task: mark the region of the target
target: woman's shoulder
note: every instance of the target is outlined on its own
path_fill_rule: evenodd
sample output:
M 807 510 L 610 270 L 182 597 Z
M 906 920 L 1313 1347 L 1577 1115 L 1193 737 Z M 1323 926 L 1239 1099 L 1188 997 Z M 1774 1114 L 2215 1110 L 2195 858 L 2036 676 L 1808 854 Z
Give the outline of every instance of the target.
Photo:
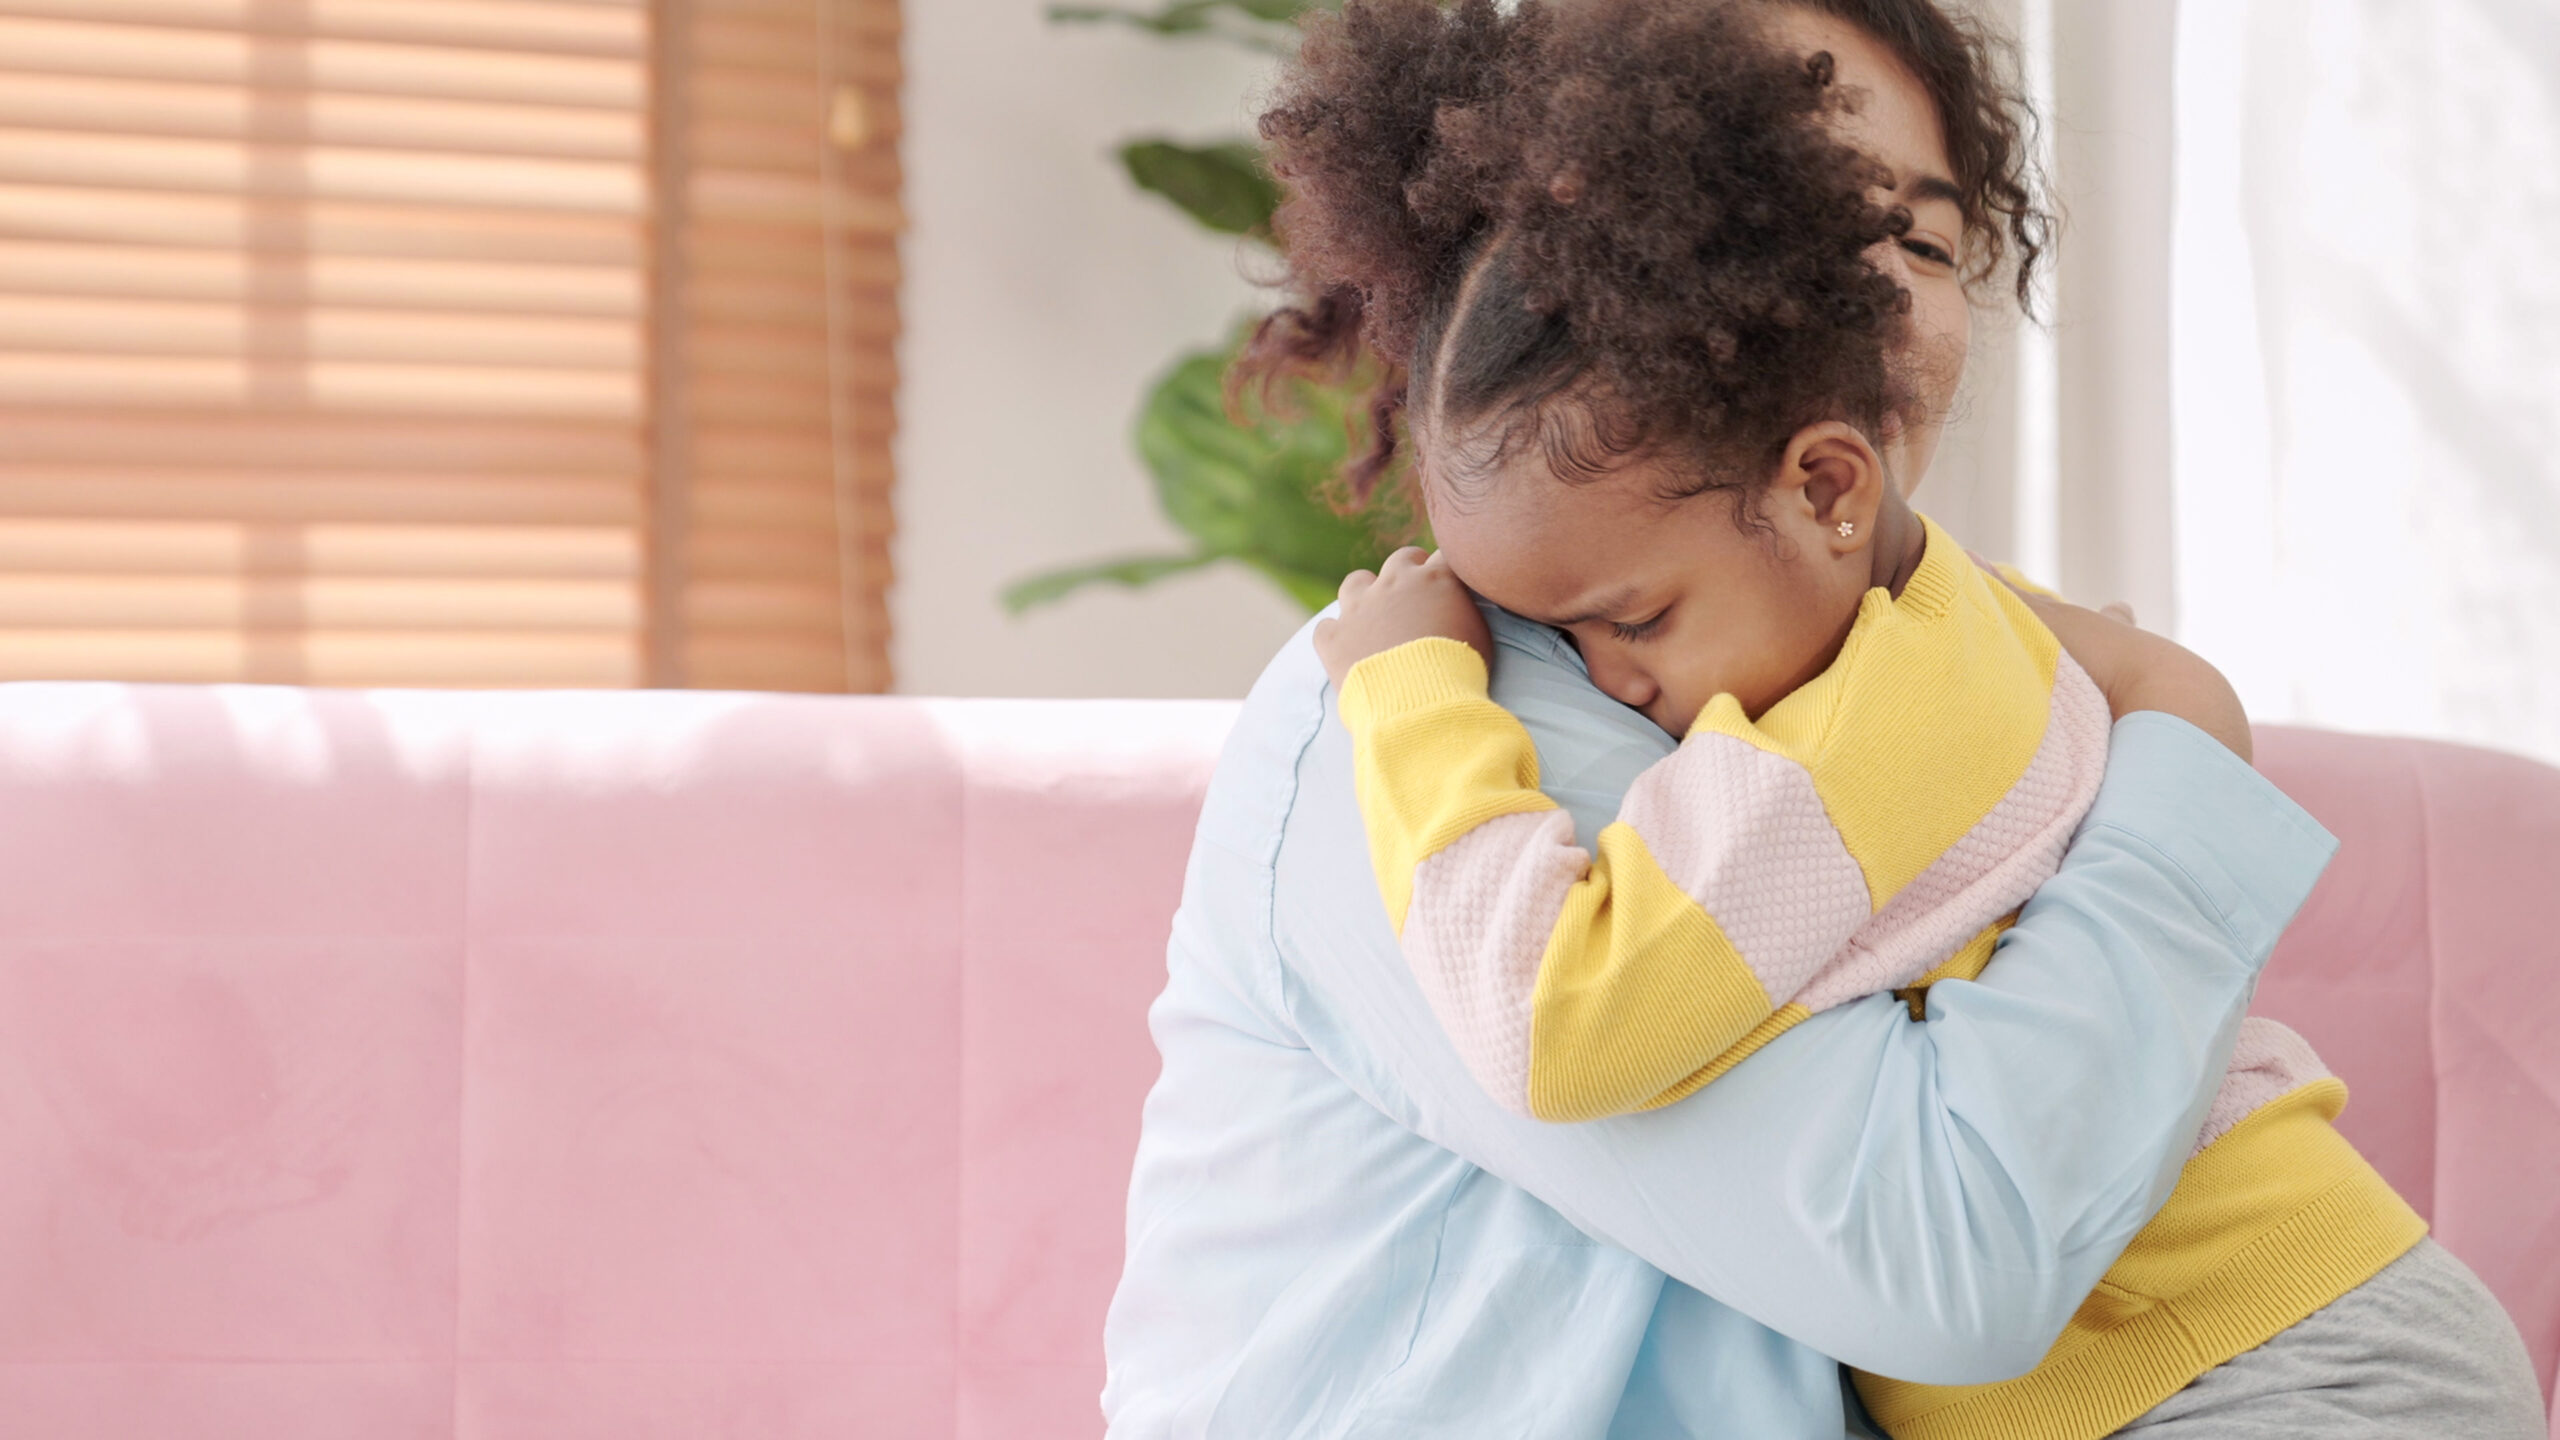
M 1575 815 L 1586 845 L 1614 815 L 1627 787 L 1639 773 L 1675 749 L 1677 741 L 1639 713 L 1607 697 L 1590 680 L 1577 654 L 1558 632 L 1487 605 L 1484 610 L 1496 648 L 1491 674 L 1492 698 L 1522 721 L 1538 750 L 1543 789 Z M 1333 719 L 1333 694 L 1312 644 L 1312 627 L 1319 614 L 1280 648 L 1248 694 L 1225 748 L 1202 820 L 1202 833 L 1239 848 L 1262 849 L 1287 828 L 1329 822 L 1329 799 L 1352 805 L 1348 774 L 1308 763 L 1312 747 Z M 1342 793 L 1309 798 L 1304 792 L 1310 784 Z

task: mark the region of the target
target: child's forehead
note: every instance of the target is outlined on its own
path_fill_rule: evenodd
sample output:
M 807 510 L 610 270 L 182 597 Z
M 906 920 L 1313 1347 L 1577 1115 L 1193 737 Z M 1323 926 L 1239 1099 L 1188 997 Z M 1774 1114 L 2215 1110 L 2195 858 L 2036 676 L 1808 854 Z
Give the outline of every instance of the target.
M 1502 608 L 1555 625 L 1588 618 L 1613 618 L 1656 571 L 1699 564 L 1698 536 L 1691 509 L 1719 497 L 1664 502 L 1661 477 L 1644 472 L 1639 461 L 1612 475 L 1574 484 L 1556 479 L 1531 454 L 1514 462 L 1515 472 L 1493 477 L 1462 503 L 1431 506 L 1434 535 L 1459 579 Z

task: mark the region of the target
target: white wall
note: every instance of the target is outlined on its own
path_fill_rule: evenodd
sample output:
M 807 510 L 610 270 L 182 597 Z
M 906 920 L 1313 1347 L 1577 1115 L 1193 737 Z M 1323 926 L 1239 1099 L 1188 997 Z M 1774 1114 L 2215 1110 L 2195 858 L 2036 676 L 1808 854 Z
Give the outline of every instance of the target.
M 2560 221 L 2560 29 L 2548 0 L 2478 0 L 2434 5 L 2344 6 L 2313 0 L 2191 5 L 2181 13 L 2175 335 L 2177 576 L 2182 639 L 2225 668 L 2258 718 L 2442 736 L 2560 760 L 2560 274 L 2547 255 Z
M 1014 621 L 996 601 L 1004 584 L 1038 569 L 1110 555 L 1186 548 L 1162 518 L 1127 436 L 1148 382 L 1183 348 L 1214 342 L 1253 301 L 1237 247 L 1130 187 L 1109 153 L 1119 141 L 1144 132 L 1197 140 L 1248 129 L 1263 68 L 1218 44 L 1046 23 L 1041 0 L 933 0 L 908 6 L 905 162 L 912 229 L 907 239 L 893 656 L 902 692 L 960 695 L 1237 696 L 1304 615 L 1260 577 L 1227 566 L 1167 581 L 1146 591 L 1092 590 Z
M 2171 546 L 2170 331 L 2173 76 L 2177 6 L 2162 0 L 2051 0 L 2053 185 L 2065 221 L 2057 259 L 2054 334 L 2056 350 L 2057 586 L 2087 603 L 2125 602 L 2152 629 L 2168 631 L 2176 622 Z

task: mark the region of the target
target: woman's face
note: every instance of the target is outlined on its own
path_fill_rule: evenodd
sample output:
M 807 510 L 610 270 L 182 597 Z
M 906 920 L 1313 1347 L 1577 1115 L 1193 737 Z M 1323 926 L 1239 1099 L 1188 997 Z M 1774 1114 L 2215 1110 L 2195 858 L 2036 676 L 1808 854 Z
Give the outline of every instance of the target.
M 1971 310 L 1961 277 L 1965 229 L 1939 116 L 1925 88 L 1900 60 L 1863 30 L 1834 16 L 1786 5 L 1772 17 L 1779 39 L 1809 54 L 1826 51 L 1834 58 L 1837 83 L 1854 96 L 1854 109 L 1839 121 L 1841 138 L 1887 166 L 1894 184 L 1876 198 L 1906 208 L 1914 220 L 1908 235 L 1878 246 L 1870 260 L 1912 295 L 1910 350 L 1903 356 L 1915 391 L 1916 411 L 1881 438 L 1883 457 L 1904 495 L 1916 490 L 1933 458 L 1970 352 Z

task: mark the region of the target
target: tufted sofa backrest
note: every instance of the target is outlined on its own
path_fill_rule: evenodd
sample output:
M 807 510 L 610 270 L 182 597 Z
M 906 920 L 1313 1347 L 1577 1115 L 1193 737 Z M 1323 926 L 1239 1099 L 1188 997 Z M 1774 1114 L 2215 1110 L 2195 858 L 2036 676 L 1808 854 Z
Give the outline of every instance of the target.
M 1194 818 L 1231 705 L 860 700 L 693 694 L 473 695 L 23 684 L 0 689 L 0 1433 L 127 1440 L 145 1436 L 466 1440 L 866 1436 L 1090 1440 L 1139 1102 L 1158 1067 L 1144 1027 Z M 2458 748 L 2270 730 L 2261 761 L 2348 843 L 2266 980 L 2260 1008 L 2301 1028 L 2357 1091 L 2344 1125 L 2518 1313 L 2548 1383 L 2560 1337 L 2560 860 L 2560 772 Z
M 2352 1090 L 2340 1128 L 2432 1223 L 2436 1237 L 2485 1278 L 2520 1324 L 2548 1397 L 2560 1359 L 2560 771 L 2509 755 L 2452 745 L 2262 726 L 2259 768 L 2341 838 L 2341 852 L 2269 965 L 2254 1008 L 2299 1029 Z

